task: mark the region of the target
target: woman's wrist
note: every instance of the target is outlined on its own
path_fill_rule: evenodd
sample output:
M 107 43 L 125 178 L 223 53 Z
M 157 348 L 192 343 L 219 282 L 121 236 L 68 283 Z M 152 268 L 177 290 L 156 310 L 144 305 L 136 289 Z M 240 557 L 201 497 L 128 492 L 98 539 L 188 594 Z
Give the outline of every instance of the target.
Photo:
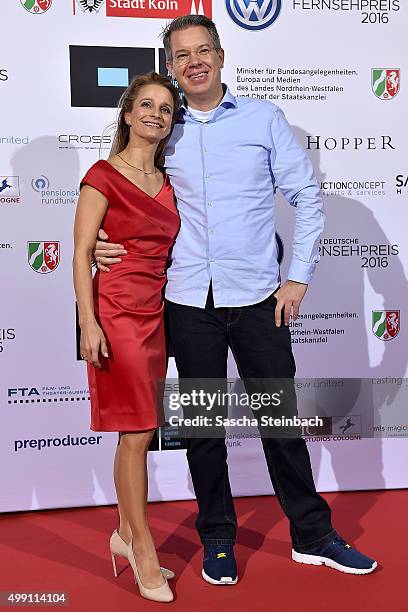
M 96 317 L 90 317 L 88 318 L 80 319 L 79 321 L 79 325 L 82 331 L 83 330 L 98 326 L 97 325 L 97 322 L 95 318 Z

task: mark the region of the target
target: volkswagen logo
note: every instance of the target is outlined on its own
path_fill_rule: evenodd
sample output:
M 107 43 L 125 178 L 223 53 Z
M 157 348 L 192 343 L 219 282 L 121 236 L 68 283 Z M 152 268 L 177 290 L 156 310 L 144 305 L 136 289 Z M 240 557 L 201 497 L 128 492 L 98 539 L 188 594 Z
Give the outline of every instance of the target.
M 281 9 L 281 0 L 226 0 L 226 7 L 229 14 L 233 21 L 239 26 L 248 30 L 261 30 L 266 28 L 273 24 L 278 17 Z

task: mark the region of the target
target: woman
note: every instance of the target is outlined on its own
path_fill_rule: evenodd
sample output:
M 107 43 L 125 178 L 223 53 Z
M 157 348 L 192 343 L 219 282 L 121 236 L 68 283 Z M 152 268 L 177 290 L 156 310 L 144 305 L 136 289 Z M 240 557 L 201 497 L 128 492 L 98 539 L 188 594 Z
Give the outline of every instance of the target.
M 175 204 L 173 191 L 167 177 L 159 168 L 161 155 L 172 128 L 175 114 L 179 108 L 179 95 L 168 79 L 154 73 L 135 77 L 121 98 L 117 129 L 109 159 L 96 162 L 82 180 L 75 222 L 74 281 L 78 304 L 81 333 L 81 355 L 88 363 L 87 367 L 91 400 L 91 430 L 96 431 L 119 431 L 119 439 L 114 462 L 114 476 L 121 527 L 112 534 L 110 543 L 114 572 L 116 576 L 115 555 L 128 556 L 142 596 L 157 601 L 172 601 L 173 595 L 166 580 L 175 574 L 160 567 L 152 537 L 146 520 L 147 500 L 147 451 L 155 429 L 164 423 L 158 404 L 158 381 L 165 378 L 166 368 L 162 291 L 166 281 L 165 271 L 169 253 L 179 228 L 179 219 Z M 97 272 L 92 282 L 90 263 L 97 233 L 101 224 L 114 240 L 123 244 L 128 254 L 124 263 L 107 275 Z

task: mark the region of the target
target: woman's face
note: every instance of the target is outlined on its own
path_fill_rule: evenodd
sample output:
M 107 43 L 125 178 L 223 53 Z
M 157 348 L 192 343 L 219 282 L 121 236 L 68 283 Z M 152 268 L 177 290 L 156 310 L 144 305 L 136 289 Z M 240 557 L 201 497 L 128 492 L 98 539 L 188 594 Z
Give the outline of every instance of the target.
M 125 113 L 125 120 L 130 127 L 130 138 L 134 137 L 145 140 L 151 143 L 158 143 L 168 135 L 171 129 L 174 109 L 173 97 L 167 88 L 158 84 L 149 84 L 141 88 L 137 97 L 134 101 L 131 113 Z

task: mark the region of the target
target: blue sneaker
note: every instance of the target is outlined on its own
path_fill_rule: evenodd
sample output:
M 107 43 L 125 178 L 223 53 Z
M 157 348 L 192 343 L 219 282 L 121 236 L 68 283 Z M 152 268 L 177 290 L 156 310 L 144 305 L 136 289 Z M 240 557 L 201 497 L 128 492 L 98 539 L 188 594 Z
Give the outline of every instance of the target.
M 298 552 L 292 548 L 292 559 L 297 562 L 306 564 L 317 565 L 324 565 L 345 573 L 356 574 L 367 574 L 372 572 L 377 566 L 377 562 L 359 552 L 344 541 L 340 536 L 336 535 L 333 540 L 322 544 L 317 544 L 306 552 Z
M 216 585 L 234 585 L 238 581 L 236 560 L 234 556 L 233 545 L 224 545 L 204 544 L 204 554 L 202 576 L 206 582 Z

